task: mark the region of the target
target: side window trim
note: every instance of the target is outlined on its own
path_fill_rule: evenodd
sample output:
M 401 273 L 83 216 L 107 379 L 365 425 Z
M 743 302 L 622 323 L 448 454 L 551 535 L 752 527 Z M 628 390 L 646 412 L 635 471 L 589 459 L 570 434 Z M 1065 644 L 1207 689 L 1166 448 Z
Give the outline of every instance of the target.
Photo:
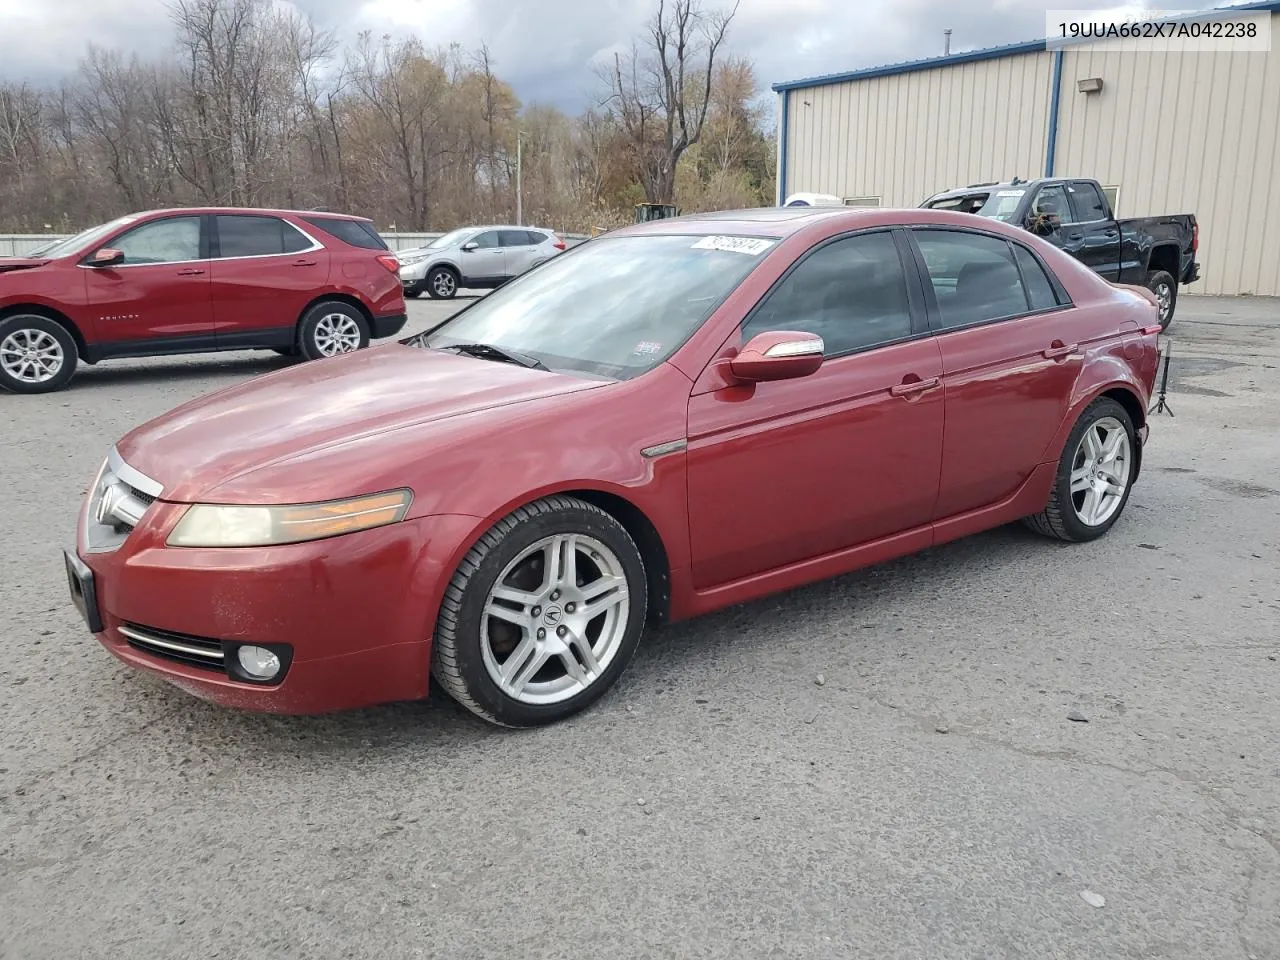
M 185 212 L 176 212 L 154 218 L 141 223 L 128 224 L 110 238 L 84 253 L 76 265 L 85 269 L 100 269 L 89 266 L 89 260 L 97 250 L 111 247 L 127 235 L 154 224 L 177 219 L 195 219 L 199 222 L 198 257 L 194 259 L 167 261 L 160 263 L 136 264 L 117 264 L 111 268 L 115 270 L 142 267 L 156 267 L 205 262 L 210 259 L 210 227 L 211 221 L 208 215 Z
M 1074 308 L 1074 304 L 1056 276 L 1030 247 L 1011 239 L 967 226 L 931 224 L 916 224 L 903 229 L 911 235 L 910 240 L 918 267 L 924 277 L 928 277 L 927 266 L 916 239 L 916 233 L 931 231 L 966 233 L 1008 243 L 1011 248 L 1015 245 L 1025 250 L 1042 267 L 1059 303 L 1052 307 L 981 320 L 959 326 L 943 326 L 942 314 L 930 281 L 923 284 L 928 311 L 930 331 L 933 335 L 943 335 L 1034 316 L 1045 315 Z M 1010 248 L 1010 255 L 1018 271 L 1025 297 L 1029 297 L 1029 291 L 1017 259 Z
M 913 290 L 913 275 L 918 285 L 919 277 L 910 258 L 904 255 L 904 229 L 897 226 L 879 226 L 848 231 L 823 239 L 807 249 L 789 266 L 759 298 L 737 325 L 738 336 L 744 336 L 743 332 L 774 295 L 800 266 L 825 247 L 845 239 L 879 233 L 889 233 L 893 239 L 906 284 L 912 332 L 906 336 L 862 346 L 826 355 L 824 365 L 835 360 L 933 336 L 935 332 L 930 327 L 919 289 Z
M 209 240 L 208 245 L 209 259 L 228 261 L 269 258 L 271 257 L 298 256 L 324 249 L 323 245 L 311 233 L 288 220 L 275 215 L 258 213 L 222 213 L 208 215 L 208 226 Z M 222 256 L 220 236 L 217 225 L 217 217 L 252 217 L 258 219 L 270 219 L 278 221 L 302 234 L 309 242 L 309 246 L 301 250 L 268 254 L 258 254 L 238 256 Z

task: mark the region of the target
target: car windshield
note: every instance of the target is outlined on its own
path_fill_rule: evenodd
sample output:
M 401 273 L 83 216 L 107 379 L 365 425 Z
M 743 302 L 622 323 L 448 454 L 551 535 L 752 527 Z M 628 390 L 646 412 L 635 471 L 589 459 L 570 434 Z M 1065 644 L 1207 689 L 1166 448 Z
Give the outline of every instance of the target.
M 44 258 L 58 258 L 79 252 L 91 246 L 124 225 L 134 222 L 136 218 L 131 216 L 124 216 L 103 224 L 89 228 L 73 236 L 57 242 L 42 249 L 38 256 Z
M 928 208 L 975 214 L 1007 222 L 1012 219 L 1025 193 L 1025 190 L 999 190 L 992 192 L 983 192 L 945 198 L 928 203 Z
M 755 237 L 643 235 L 597 238 L 551 260 L 492 293 L 427 335 L 424 345 L 437 348 L 474 343 L 491 344 L 535 359 L 549 367 L 613 379 L 628 379 L 654 368 L 682 345 L 774 246 L 777 240 Z
M 437 249 L 453 245 L 462 242 L 463 239 L 476 231 L 476 228 L 460 228 L 447 233 L 431 242 L 422 249 Z

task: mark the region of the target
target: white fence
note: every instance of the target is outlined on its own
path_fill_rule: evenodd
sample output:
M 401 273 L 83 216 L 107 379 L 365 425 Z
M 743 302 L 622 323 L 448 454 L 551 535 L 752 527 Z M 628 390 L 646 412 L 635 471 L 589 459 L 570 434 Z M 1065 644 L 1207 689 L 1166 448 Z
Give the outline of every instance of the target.
M 54 240 L 63 238 L 67 235 L 55 234 L 0 234 L 0 257 L 22 256 L 29 252 Z M 382 233 L 381 236 L 393 252 L 423 245 L 443 235 L 442 233 L 398 233 Z M 570 248 L 588 239 L 587 235 L 559 233 Z

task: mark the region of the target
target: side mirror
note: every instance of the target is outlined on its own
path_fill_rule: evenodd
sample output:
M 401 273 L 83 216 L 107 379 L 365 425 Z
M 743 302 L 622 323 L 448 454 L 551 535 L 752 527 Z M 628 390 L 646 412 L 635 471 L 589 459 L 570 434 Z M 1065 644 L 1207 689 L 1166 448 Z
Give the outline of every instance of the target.
M 469 241 L 460 248 L 464 252 L 471 252 L 479 248 L 477 241 Z
M 740 380 L 751 382 L 777 381 L 804 377 L 815 373 L 823 364 L 825 344 L 821 337 L 806 332 L 790 331 L 766 331 L 754 336 L 729 363 L 732 374 Z
M 94 253 L 87 261 L 88 265 L 94 267 L 107 267 L 121 263 L 125 258 L 123 251 L 112 248 L 101 248 Z
M 1041 214 L 1030 217 L 1027 228 L 1034 234 L 1041 236 L 1049 236 L 1058 230 L 1061 226 L 1061 217 L 1056 214 Z

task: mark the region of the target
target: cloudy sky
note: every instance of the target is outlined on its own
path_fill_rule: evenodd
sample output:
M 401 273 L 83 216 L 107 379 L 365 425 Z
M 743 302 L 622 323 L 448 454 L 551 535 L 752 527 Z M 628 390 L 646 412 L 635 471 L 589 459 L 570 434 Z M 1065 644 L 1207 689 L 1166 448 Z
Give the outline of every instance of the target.
M 592 62 L 629 45 L 656 8 L 657 0 L 286 0 L 347 41 L 362 29 L 397 35 L 415 34 L 430 47 L 457 41 L 470 48 L 487 41 L 499 75 L 513 84 L 523 103 L 546 102 L 574 112 L 589 104 L 596 90 Z M 940 54 L 945 26 L 953 28 L 952 52 L 1044 36 L 1046 9 L 1116 8 L 1117 0 L 742 0 L 729 40 L 733 52 L 753 58 L 762 84 Z M 0 80 L 49 84 L 74 70 L 89 41 L 150 57 L 165 55 L 172 38 L 164 0 L 0 0 Z M 1160 9 L 1195 9 L 1221 4 L 1191 0 L 1163 0 L 1146 5 Z M 706 7 L 724 6 L 733 0 L 702 0 Z

